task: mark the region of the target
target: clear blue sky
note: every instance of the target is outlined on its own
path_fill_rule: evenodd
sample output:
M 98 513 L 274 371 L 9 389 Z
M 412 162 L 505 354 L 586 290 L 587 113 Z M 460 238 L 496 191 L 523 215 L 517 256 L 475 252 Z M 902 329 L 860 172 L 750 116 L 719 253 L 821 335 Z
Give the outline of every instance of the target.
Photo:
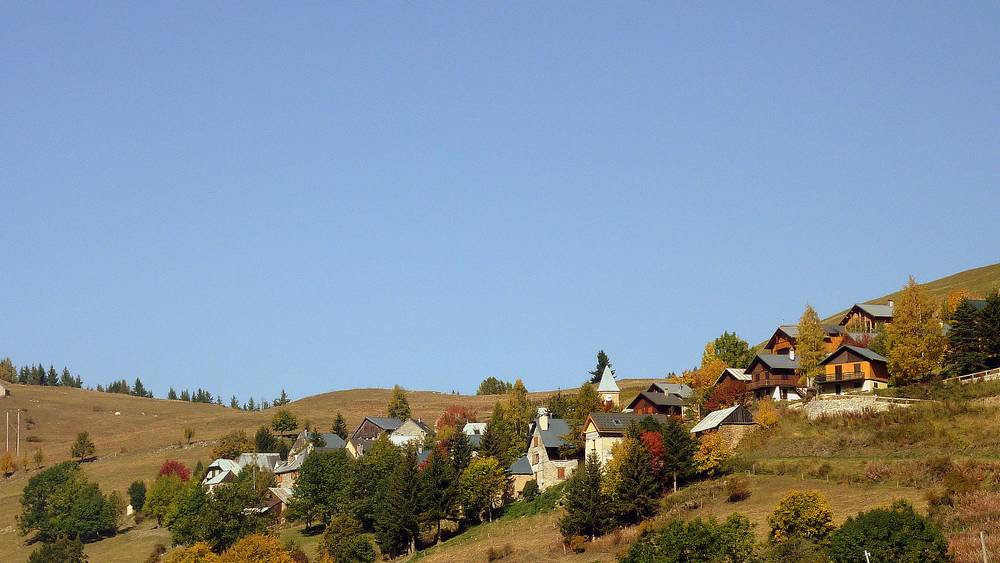
M 340 388 L 390 385 L 471 392 L 484 376 L 521 377 L 531 389 L 577 386 L 603 347 L 623 377 L 657 376 L 697 364 L 705 341 L 728 329 L 757 342 L 811 302 L 823 315 L 900 287 L 910 273 L 924 280 L 1000 260 L 1000 66 L 997 55 L 1000 6 L 995 2 L 824 5 L 809 3 L 760 9 L 739 5 L 551 3 L 347 3 L 335 6 L 100 4 L 8 3 L 0 14 L 0 310 L 0 357 L 69 367 L 91 384 L 139 376 L 161 396 L 170 385 L 269 399 L 283 386 L 294 397 Z

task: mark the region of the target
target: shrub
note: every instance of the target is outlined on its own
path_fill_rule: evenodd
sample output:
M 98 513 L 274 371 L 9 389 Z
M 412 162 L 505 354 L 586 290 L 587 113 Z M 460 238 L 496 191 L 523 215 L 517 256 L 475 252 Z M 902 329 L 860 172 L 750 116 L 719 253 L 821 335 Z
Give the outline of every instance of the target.
M 709 477 L 720 473 L 727 462 L 731 454 L 729 446 L 722 435 L 717 432 L 712 432 L 705 435 L 701 438 L 699 447 L 693 456 L 693 460 L 698 470 Z
M 135 511 L 137 513 L 142 510 L 146 497 L 147 489 L 144 481 L 138 480 L 131 483 L 127 490 L 129 497 L 130 503 Z
M 45 543 L 36 548 L 29 556 L 28 563 L 86 563 L 88 560 L 83 550 L 83 544 L 78 540 L 70 540 L 64 537 L 50 543 Z
M 26 438 L 26 442 L 37 443 L 42 441 L 40 437 L 33 435 L 31 435 Z
M 18 465 L 15 457 L 13 453 L 8 451 L 1 455 L 0 456 L 0 473 L 6 476 L 12 474 L 17 471 Z
M 621 562 L 625 563 L 642 563 L 656 561 L 670 561 L 674 562 L 691 561 L 752 561 L 754 556 L 754 545 L 753 526 L 745 516 L 733 513 L 721 525 L 714 519 L 703 520 L 699 518 L 686 522 L 679 520 L 670 520 L 663 528 L 656 530 L 646 530 L 632 546 Z
M 251 534 L 237 541 L 224 552 L 218 559 L 219 563 L 248 563 L 253 562 L 284 563 L 295 563 L 290 554 L 276 537 L 262 534 Z
M 917 561 L 931 563 L 951 561 L 948 552 L 948 545 L 940 531 L 926 518 L 916 513 L 911 505 L 904 501 L 899 501 L 888 508 L 879 508 L 850 517 L 830 536 L 828 550 L 829 557 L 836 563 L 857 561 L 858 554 L 868 551 L 874 561 Z
M 152 551 L 146 560 L 146 563 L 157 563 L 161 560 L 162 556 L 166 553 L 167 549 L 165 545 L 161 543 L 157 543 L 154 547 Z
M 579 535 L 573 535 L 569 540 L 568 546 L 571 551 L 575 553 L 584 553 L 586 549 L 587 538 L 583 536 Z
M 505 558 L 513 552 L 513 547 L 509 543 L 499 548 L 491 546 L 486 550 L 486 558 L 488 562 L 496 561 Z
M 525 485 L 522 490 L 521 495 L 524 500 L 529 502 L 534 500 L 538 496 L 539 492 L 538 483 L 534 480 L 529 480 Z
M 758 402 L 754 419 L 760 428 L 764 429 L 768 429 L 776 425 L 779 420 L 779 414 L 777 408 L 771 399 L 766 399 Z
M 164 563 L 215 563 L 219 561 L 219 557 L 212 551 L 210 546 L 204 542 L 197 542 L 190 546 L 178 549 L 169 554 L 164 560 Z
M 232 459 L 238 457 L 240 453 L 252 450 L 253 443 L 244 431 L 240 430 L 231 432 L 219 439 L 216 446 L 213 450 L 213 457 L 217 459 L 221 458 L 228 459 Z
M 363 533 L 361 523 L 349 516 L 339 514 L 332 517 L 324 533 L 318 550 L 321 557 L 328 556 L 337 563 L 355 562 L 360 563 L 372 563 L 375 559 L 375 552 L 368 538 Z
M 772 542 L 779 543 L 793 537 L 798 537 L 816 542 L 821 542 L 827 538 L 834 529 L 832 522 L 832 511 L 828 502 L 819 492 L 813 491 L 804 492 L 800 491 L 791 491 L 782 498 L 768 517 L 768 523 L 770 527 L 769 537 Z
M 871 461 L 866 463 L 865 468 L 865 475 L 867 479 L 876 482 L 880 482 L 886 480 L 891 474 L 891 468 L 886 463 L 877 461 Z
M 750 488 L 747 479 L 734 476 L 727 480 L 725 485 L 726 489 L 727 499 L 730 502 L 739 502 L 748 498 L 751 494 Z
M 190 479 L 191 472 L 182 462 L 175 460 L 166 460 L 161 466 L 157 476 L 168 476 L 173 475 L 179 478 L 183 483 Z

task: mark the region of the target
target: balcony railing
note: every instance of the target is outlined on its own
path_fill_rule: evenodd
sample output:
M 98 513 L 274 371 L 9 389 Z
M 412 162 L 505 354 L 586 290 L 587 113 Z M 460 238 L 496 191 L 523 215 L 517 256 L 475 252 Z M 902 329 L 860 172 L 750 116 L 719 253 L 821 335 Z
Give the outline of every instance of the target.
M 815 378 L 817 383 L 825 383 L 847 381 L 861 380 L 873 378 L 863 371 L 856 371 L 852 372 L 844 372 L 837 374 L 827 374 L 819 375 Z
M 753 390 L 761 388 L 777 386 L 799 386 L 799 380 L 798 376 L 791 376 L 789 377 L 768 377 L 752 380 L 748 385 L 748 389 Z

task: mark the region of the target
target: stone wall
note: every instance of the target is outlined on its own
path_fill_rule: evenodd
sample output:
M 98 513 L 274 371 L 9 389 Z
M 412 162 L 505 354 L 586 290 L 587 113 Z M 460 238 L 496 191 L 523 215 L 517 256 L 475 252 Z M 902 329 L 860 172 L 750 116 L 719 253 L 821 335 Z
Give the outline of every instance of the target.
M 882 412 L 894 408 L 904 408 L 910 406 L 914 402 L 906 402 L 882 398 L 875 396 L 869 395 L 867 396 L 847 396 L 821 397 L 801 406 L 809 419 L 815 419 L 825 416 L 837 416 L 847 414 L 859 414 L 866 411 Z

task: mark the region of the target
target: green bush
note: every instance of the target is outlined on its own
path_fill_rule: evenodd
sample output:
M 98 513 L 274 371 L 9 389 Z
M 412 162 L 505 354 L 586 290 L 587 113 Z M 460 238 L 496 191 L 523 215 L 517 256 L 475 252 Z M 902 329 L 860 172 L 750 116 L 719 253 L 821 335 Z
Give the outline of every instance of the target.
M 895 561 L 907 563 L 931 563 L 951 561 L 948 551 L 948 543 L 938 529 L 926 518 L 916 513 L 911 505 L 904 501 L 900 501 L 887 508 L 879 508 L 848 518 L 843 525 L 830 536 L 828 550 L 829 557 L 836 563 L 857 561 L 859 553 L 869 551 L 872 561 Z
M 64 537 L 58 539 L 51 543 L 46 543 L 41 545 L 32 552 L 29 557 L 28 563 L 86 563 L 88 560 L 83 550 L 83 544 L 78 540 L 70 540 Z
M 662 529 L 645 531 L 633 544 L 623 559 L 622 563 L 687 562 L 710 562 L 723 561 L 742 562 L 755 560 L 755 551 L 753 526 L 745 516 L 733 513 L 720 525 L 715 519 L 703 520 L 699 518 L 686 522 L 679 520 L 670 520 Z
M 529 502 L 533 500 L 538 496 L 539 492 L 538 484 L 535 480 L 531 480 L 526 483 L 522 490 L 521 495 L 523 499 Z
M 725 484 L 727 499 L 730 502 L 739 502 L 748 498 L 751 494 L 750 488 L 747 479 L 733 476 L 728 479 Z

